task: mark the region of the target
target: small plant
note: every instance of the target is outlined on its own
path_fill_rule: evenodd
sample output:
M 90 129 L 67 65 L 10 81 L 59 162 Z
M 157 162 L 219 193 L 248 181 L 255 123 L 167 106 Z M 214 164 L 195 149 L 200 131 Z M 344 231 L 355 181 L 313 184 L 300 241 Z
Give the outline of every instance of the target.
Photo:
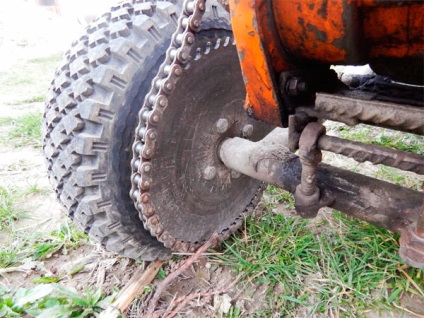
M 33 258 L 36 260 L 44 258 L 49 257 L 60 250 L 62 250 L 62 253 L 66 254 L 68 248 L 77 248 L 81 244 L 81 240 L 87 241 L 87 236 L 82 232 L 76 230 L 74 226 L 69 226 L 69 224 L 62 224 L 58 230 L 53 231 L 47 239 L 43 239 L 42 241 L 34 244 L 35 253 L 34 251 Z
M 41 121 L 42 117 L 41 113 L 30 113 L 23 116 L 19 117 L 15 120 L 11 129 L 8 134 L 9 138 L 16 140 L 17 139 L 16 145 L 19 146 L 31 144 L 39 145 L 41 141 Z
M 13 293 L 3 285 L 0 285 L 0 317 L 21 317 L 22 315 L 33 317 L 91 317 L 95 316 L 114 300 L 116 292 L 105 298 L 101 289 L 93 290 L 86 289 L 83 293 L 79 293 L 75 290 L 70 288 L 66 288 L 59 284 L 41 284 L 29 289 L 20 288 Z
M 7 188 L 0 186 L 0 229 L 4 230 L 14 224 L 15 221 L 23 216 L 23 214 L 17 210 L 14 206 L 14 197 L 11 191 Z
M 39 194 L 43 194 L 48 193 L 48 190 L 39 186 L 37 182 L 29 183 L 28 181 L 28 185 L 27 188 L 23 191 L 23 195 L 25 196 L 28 195 Z

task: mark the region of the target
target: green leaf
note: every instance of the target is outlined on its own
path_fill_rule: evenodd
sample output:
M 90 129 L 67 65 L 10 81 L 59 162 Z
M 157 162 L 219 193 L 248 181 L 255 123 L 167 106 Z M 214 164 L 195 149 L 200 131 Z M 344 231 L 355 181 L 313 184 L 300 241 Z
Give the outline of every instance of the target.
M 48 308 L 44 310 L 38 315 L 37 314 L 37 318 L 49 318 L 53 317 L 58 318 L 66 318 L 70 317 L 70 311 L 68 307 L 69 306 L 61 305 L 60 304 L 53 307 Z
M 119 292 L 113 292 L 112 294 L 99 301 L 96 305 L 102 308 L 102 309 L 106 309 L 106 307 L 112 303 L 115 299 L 118 293 Z
M 163 279 L 165 279 L 166 275 L 165 270 L 164 272 L 163 268 L 160 268 L 158 274 L 157 273 L 158 278 Z
M 40 243 L 35 245 L 36 250 L 33 256 L 35 260 L 37 260 L 45 257 L 49 255 L 49 254 L 53 254 L 55 252 L 60 249 L 61 245 L 57 243 Z
M 97 290 L 92 297 L 92 301 L 91 303 L 92 305 L 96 305 L 99 301 L 103 295 L 102 291 L 100 288 L 98 289 Z
M 75 267 L 72 269 L 71 270 L 69 274 L 72 275 L 73 275 L 79 272 L 85 268 L 85 266 L 86 265 L 83 264 L 79 265 Z
M 72 300 L 72 302 L 79 306 L 84 307 L 88 306 L 88 304 L 86 300 L 78 294 L 75 290 L 69 289 L 66 288 L 58 284 L 54 284 L 55 287 L 57 291 L 64 295 L 68 297 Z
M 33 288 L 24 291 L 22 296 L 20 296 L 18 292 L 15 294 L 14 301 L 15 299 L 14 307 L 22 307 L 27 304 L 29 303 L 33 303 L 38 300 L 43 298 L 50 294 L 53 290 L 53 286 L 49 284 L 41 284 L 43 285 L 38 285 Z
M 395 290 L 391 293 L 391 294 L 387 301 L 388 303 L 392 303 L 398 296 L 402 291 L 402 290 L 403 289 L 399 288 Z
M 56 283 L 60 281 L 61 279 L 61 277 L 57 276 L 53 276 L 51 277 L 42 277 L 32 280 L 32 283 L 37 284 L 41 284 Z

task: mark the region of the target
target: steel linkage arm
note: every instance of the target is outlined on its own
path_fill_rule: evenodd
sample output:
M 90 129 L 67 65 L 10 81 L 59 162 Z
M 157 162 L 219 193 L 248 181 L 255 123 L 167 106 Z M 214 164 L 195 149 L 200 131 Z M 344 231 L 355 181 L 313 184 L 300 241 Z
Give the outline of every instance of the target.
M 376 225 L 397 232 L 408 239 L 403 241 L 414 241 L 414 251 L 419 250 L 424 251 L 424 241 L 416 243 L 415 232 L 410 236 L 411 226 L 417 224 L 424 202 L 424 193 L 420 192 L 325 164 L 319 163 L 317 167 L 315 181 L 317 186 L 320 190 L 320 197 L 316 207 L 328 206 Z M 299 157 L 289 151 L 286 147 L 288 143 L 287 131 L 278 127 L 260 142 L 253 142 L 239 138 L 231 138 L 224 141 L 221 145 L 219 153 L 222 161 L 228 168 L 238 171 L 251 177 L 280 187 L 292 193 L 296 193 L 296 188 L 301 184 L 302 164 Z M 412 266 L 424 266 L 424 253 L 422 252 L 405 258 Z M 416 258 L 412 262 L 410 258 Z

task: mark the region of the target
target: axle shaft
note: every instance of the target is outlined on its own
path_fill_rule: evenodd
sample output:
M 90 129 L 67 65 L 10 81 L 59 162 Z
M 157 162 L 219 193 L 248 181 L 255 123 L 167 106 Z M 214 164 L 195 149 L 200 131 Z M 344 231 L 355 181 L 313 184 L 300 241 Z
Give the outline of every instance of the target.
M 323 190 L 320 201 L 328 202 L 327 206 L 336 209 L 374 224 L 391 230 L 400 233 L 410 224 L 416 222 L 420 213 L 420 210 L 424 203 L 424 194 L 420 192 L 383 181 L 321 163 L 318 166 L 316 179 L 318 187 Z M 229 168 L 238 171 L 251 177 L 280 187 L 292 193 L 301 182 L 301 164 L 299 157 L 289 152 L 287 148 L 287 135 L 286 130 L 277 128 L 261 141 L 253 142 L 240 138 L 230 138 L 221 143 L 220 154 L 221 161 Z M 276 143 L 277 136 L 281 142 Z

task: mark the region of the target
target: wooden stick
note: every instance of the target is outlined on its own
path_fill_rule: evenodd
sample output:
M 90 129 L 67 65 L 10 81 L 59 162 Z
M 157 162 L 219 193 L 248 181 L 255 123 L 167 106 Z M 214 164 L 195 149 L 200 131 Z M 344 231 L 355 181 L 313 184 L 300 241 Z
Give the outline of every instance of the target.
M 110 305 L 100 314 L 100 318 L 116 318 L 124 312 L 133 300 L 137 295 L 139 291 L 150 283 L 156 276 L 164 261 L 154 261 L 144 270 L 141 268 L 138 270 L 119 293 L 115 301 Z
M 214 234 L 204 245 L 199 248 L 195 254 L 190 257 L 176 270 L 167 276 L 163 281 L 158 287 L 154 295 L 149 304 L 147 313 L 145 318 L 152 318 L 160 297 L 162 293 L 169 283 L 175 279 L 183 272 L 191 266 L 195 261 L 199 259 L 206 250 L 211 246 L 216 244 L 218 238 L 218 234 Z

